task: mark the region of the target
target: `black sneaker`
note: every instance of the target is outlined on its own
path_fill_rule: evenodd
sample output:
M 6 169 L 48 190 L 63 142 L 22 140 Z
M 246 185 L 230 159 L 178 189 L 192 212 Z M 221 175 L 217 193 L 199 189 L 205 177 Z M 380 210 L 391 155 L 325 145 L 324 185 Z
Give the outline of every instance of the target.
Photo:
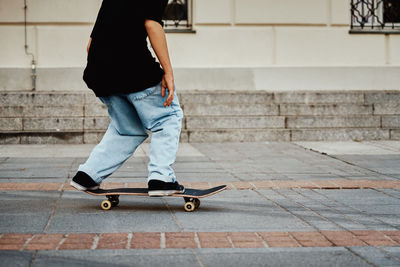
M 150 180 L 148 183 L 148 192 L 149 196 L 164 196 L 171 195 L 177 193 L 184 193 L 185 189 L 184 186 L 181 185 L 177 182 L 171 183 L 173 182 L 166 182 L 158 180 Z
M 99 189 L 99 185 L 95 182 L 94 182 L 92 178 L 84 172 L 80 171 L 78 171 L 69 184 L 78 190 L 82 191 L 91 190 L 95 190 Z

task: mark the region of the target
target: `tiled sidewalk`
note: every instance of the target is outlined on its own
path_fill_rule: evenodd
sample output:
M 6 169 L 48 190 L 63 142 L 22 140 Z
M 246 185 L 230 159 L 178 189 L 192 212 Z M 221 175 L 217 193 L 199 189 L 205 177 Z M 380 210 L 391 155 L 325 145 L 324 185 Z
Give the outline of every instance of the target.
M 226 185 L 228 190 L 268 189 L 280 189 L 287 188 L 292 189 L 296 188 L 307 189 L 383 189 L 400 189 L 400 181 L 362 180 L 334 180 L 318 180 L 295 181 L 291 180 L 267 181 L 231 182 L 230 181 L 210 182 L 203 182 L 181 183 L 187 188 L 192 188 L 205 189 L 223 184 Z M 77 190 L 68 184 L 70 183 L 50 183 L 42 182 L 28 183 L 2 182 L 0 185 L 0 190 L 9 191 L 75 191 Z M 122 188 L 146 187 L 146 183 L 142 182 L 128 182 L 124 183 L 120 182 L 104 182 L 100 187 L 105 189 Z
M 0 146 L 0 265 L 43 266 L 79 265 L 86 266 L 226 266 L 287 266 L 400 266 L 400 147 L 399 142 L 333 142 L 269 143 L 181 144 L 175 168 L 179 181 L 188 187 L 203 188 L 227 183 L 229 189 L 203 200 L 199 209 L 191 213 L 183 212 L 183 200 L 176 198 L 156 198 L 121 196 L 119 206 L 107 211 L 100 210 L 99 204 L 104 197 L 95 197 L 75 190 L 68 185 L 78 166 L 86 159 L 93 146 L 45 145 Z M 106 188 L 145 186 L 148 145 L 144 144 L 135 155 L 101 185 Z

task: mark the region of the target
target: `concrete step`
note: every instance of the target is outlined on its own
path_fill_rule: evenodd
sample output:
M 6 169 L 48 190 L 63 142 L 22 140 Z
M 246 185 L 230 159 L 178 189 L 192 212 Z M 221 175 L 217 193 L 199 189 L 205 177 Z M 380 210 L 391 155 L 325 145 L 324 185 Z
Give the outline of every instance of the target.
M 281 116 L 186 116 L 186 128 L 189 129 L 253 129 L 276 128 L 285 128 L 285 117 Z
M 341 128 L 345 127 L 364 128 L 381 128 L 381 116 L 367 115 L 348 115 L 346 116 L 287 116 L 287 128 Z
M 266 103 L 260 104 L 244 104 L 240 103 L 230 104 L 210 104 L 184 103 L 184 110 L 186 116 L 201 116 L 208 115 L 212 116 L 227 115 L 289 115 L 293 116 L 302 115 L 314 115 L 318 116 L 323 115 L 348 115 L 391 114 L 400 114 L 400 104 L 393 104 L 390 109 L 385 105 L 378 104 L 378 110 L 374 109 L 374 105 L 354 104 L 304 104 L 292 103 L 270 104 Z
M 210 104 L 188 103 L 183 104 L 184 114 L 187 116 L 208 116 L 231 115 L 251 115 L 255 116 L 266 115 L 279 115 L 279 105 L 263 103 L 254 103 L 250 104 L 236 103 L 226 103 Z
M 271 103 L 273 102 L 274 94 L 270 92 L 260 91 L 236 91 L 232 92 L 222 91 L 193 91 L 180 93 L 179 97 L 182 103 L 192 103 L 212 105 L 217 104 L 232 104 L 237 103 L 246 104 L 260 104 Z
M 249 142 L 272 141 L 357 141 L 380 140 L 400 140 L 400 129 L 376 128 L 326 128 L 322 129 L 183 129 L 181 133 L 180 142 Z M 0 133 L 0 144 L 94 144 L 99 143 L 105 131 L 78 131 L 60 132 L 51 131 L 47 132 L 14 132 Z M 145 141 L 149 142 L 150 138 Z
M 249 142 L 272 141 L 353 141 L 380 140 L 399 140 L 400 134 L 400 129 L 396 130 L 376 128 L 326 128 L 324 129 L 216 129 L 206 130 L 204 129 L 188 130 L 188 142 Z
M 181 142 L 242 141 L 273 141 L 354 140 L 400 140 L 400 91 L 392 90 L 390 91 L 308 91 L 297 92 L 241 91 L 183 91 L 178 93 L 185 116 L 182 125 Z M 10 91 L 1 93 L 0 102 L 0 143 L 99 143 L 110 121 L 106 106 L 99 101 L 91 91 L 53 92 Z

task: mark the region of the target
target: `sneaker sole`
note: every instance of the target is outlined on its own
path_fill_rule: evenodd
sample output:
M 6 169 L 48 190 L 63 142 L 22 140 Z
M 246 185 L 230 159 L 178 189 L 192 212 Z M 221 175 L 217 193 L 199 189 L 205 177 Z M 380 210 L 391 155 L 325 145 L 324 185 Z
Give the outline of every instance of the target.
M 149 191 L 148 194 L 150 196 L 167 196 L 175 194 L 184 193 L 184 191 L 172 190 L 151 190 L 153 191 Z
M 93 188 L 88 188 L 84 187 L 77 183 L 73 181 L 71 181 L 70 184 L 72 186 L 76 189 L 80 191 L 95 190 L 99 189 L 99 186 L 91 187 Z

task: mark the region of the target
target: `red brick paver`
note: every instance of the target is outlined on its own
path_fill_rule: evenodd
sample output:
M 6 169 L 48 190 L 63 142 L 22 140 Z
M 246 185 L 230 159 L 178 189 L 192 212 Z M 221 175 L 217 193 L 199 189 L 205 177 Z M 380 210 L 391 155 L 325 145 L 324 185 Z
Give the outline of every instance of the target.
M 33 236 L 33 237 L 30 241 L 25 248 L 25 250 L 55 250 L 58 246 L 64 236 L 63 234 L 38 234 Z
M 301 245 L 288 234 L 289 233 L 283 232 L 259 232 L 258 234 L 262 237 L 269 247 L 297 247 Z
M 60 250 L 77 249 L 90 249 L 93 245 L 94 239 L 96 235 L 97 234 L 68 234 L 66 238 L 59 248 Z
M 344 231 L 321 231 L 322 236 L 323 235 L 331 242 L 336 246 L 366 246 L 367 244 L 358 238 L 353 233 Z
M 371 246 L 392 246 L 397 244 L 396 242 L 392 240 L 387 236 L 386 236 L 384 232 L 376 231 L 367 231 L 361 230 L 359 231 L 355 230 L 351 232 L 358 237 L 356 238 L 358 238 L 366 243 Z
M 195 241 L 195 237 L 194 233 L 188 232 L 169 232 L 165 233 L 165 244 L 166 248 L 197 248 L 198 246 Z
M 159 233 L 133 233 L 131 243 L 131 248 L 136 249 L 160 249 L 161 239 L 161 234 Z
M 252 232 L 230 232 L 229 235 L 230 239 L 231 239 L 234 246 L 234 247 L 239 248 L 251 248 L 264 247 L 264 244 L 263 244 L 261 239 L 258 237 L 256 233 Z
M 102 233 L 99 237 L 98 243 L 96 249 L 124 249 L 127 247 L 128 237 L 128 233 Z
M 400 231 L 391 231 L 355 230 L 353 231 L 323 231 L 319 232 L 315 231 L 301 232 L 196 232 L 168 232 L 164 234 L 157 232 L 152 233 L 148 232 L 140 233 L 103 233 L 99 234 L 87 233 L 53 234 L 28 234 L 24 233 L 4 234 L 0 235 L 0 250 L 59 250 L 74 249 L 78 250 L 101 249 L 160 249 L 164 248 L 162 244 L 162 236 L 165 235 L 165 248 L 229 248 L 234 247 L 238 248 L 271 247 L 316 247 L 339 246 L 343 247 L 350 246 L 400 246 Z M 128 245 L 129 236 L 131 236 L 130 245 Z
M 316 232 L 290 232 L 290 235 L 297 240 L 300 245 L 304 247 L 329 247 L 334 245 L 321 234 L 322 233 Z
M 400 244 L 400 231 L 382 231 L 383 233 L 391 239 L 399 244 Z
M 223 232 L 200 232 L 199 231 L 198 236 L 200 242 L 200 246 L 203 248 L 231 248 L 233 245 L 229 242 L 227 233 Z
M 27 241 L 28 239 L 32 238 L 33 234 L 3 234 L 0 239 L 0 250 L 20 250 Z

